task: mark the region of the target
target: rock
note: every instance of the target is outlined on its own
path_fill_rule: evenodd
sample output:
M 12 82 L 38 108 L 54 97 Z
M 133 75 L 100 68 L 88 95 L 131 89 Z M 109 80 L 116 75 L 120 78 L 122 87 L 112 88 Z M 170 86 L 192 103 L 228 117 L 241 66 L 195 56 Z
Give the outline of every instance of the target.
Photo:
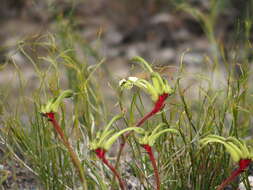
M 186 53 L 184 57 L 184 62 L 190 65 L 201 65 L 203 62 L 203 56 L 201 52 L 188 52 L 190 53 Z
M 155 60 L 159 60 L 161 62 L 167 62 L 171 61 L 176 57 L 176 53 L 173 48 L 164 48 L 159 51 L 153 53 L 155 54 L 151 56 L 153 56 Z
M 249 176 L 248 179 L 250 184 L 251 190 L 253 190 L 253 176 Z M 242 181 L 239 185 L 239 190 L 247 190 L 247 189 Z
M 106 32 L 104 38 L 105 42 L 107 42 L 107 44 L 112 45 L 118 44 L 122 41 L 123 37 L 123 36 L 120 32 L 115 29 L 115 27 L 110 27 Z

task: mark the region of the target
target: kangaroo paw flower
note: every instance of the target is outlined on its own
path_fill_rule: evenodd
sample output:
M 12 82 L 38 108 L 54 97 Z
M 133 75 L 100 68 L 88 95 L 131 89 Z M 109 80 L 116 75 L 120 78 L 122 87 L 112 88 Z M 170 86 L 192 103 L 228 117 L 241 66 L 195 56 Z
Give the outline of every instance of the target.
M 157 138 L 158 138 L 163 134 L 168 132 L 173 133 L 177 133 L 179 132 L 175 129 L 170 128 L 166 129 L 160 130 L 166 124 L 162 123 L 158 125 L 151 133 L 144 130 L 145 129 L 140 128 L 141 130 L 139 134 L 141 134 L 141 137 L 138 138 L 138 140 L 141 145 L 146 151 L 152 164 L 154 171 L 156 182 L 156 190 L 160 190 L 160 180 L 159 173 L 155 158 L 153 152 L 152 147 L 154 144 Z
M 62 129 L 57 121 L 55 117 L 55 113 L 56 113 L 61 103 L 64 98 L 68 98 L 73 96 L 73 92 L 70 90 L 64 90 L 59 96 L 48 101 L 48 103 L 42 106 L 40 112 L 42 115 L 48 118 L 49 122 L 51 122 L 54 128 L 54 129 L 59 136 L 60 139 L 64 145 L 67 149 L 70 155 L 73 165 L 75 166 L 80 178 L 81 182 L 82 182 L 83 190 L 88 190 L 87 183 L 85 177 L 85 176 L 81 163 L 77 155 L 73 149 Z
M 227 179 L 223 181 L 221 185 L 216 189 L 218 190 L 222 190 L 228 184 L 234 180 L 238 175 L 242 173 L 247 169 L 251 162 L 253 157 L 253 153 L 252 149 L 248 147 L 244 141 L 234 138 L 236 137 L 231 137 L 225 138 L 220 136 L 214 135 L 210 135 L 200 140 L 200 143 L 204 146 L 210 143 L 219 143 L 224 145 L 228 153 L 230 153 L 231 157 L 233 161 L 238 163 L 239 167 L 233 172 L 231 174 Z
M 115 121 L 119 120 L 122 116 L 123 115 L 120 115 L 116 116 L 105 126 L 103 131 L 101 132 L 97 132 L 95 139 L 92 140 L 90 144 L 90 149 L 94 151 L 95 152 L 97 157 L 109 168 L 119 181 L 119 184 L 122 190 L 126 189 L 125 188 L 125 185 L 122 179 L 117 171 L 115 167 L 110 164 L 106 157 L 106 153 L 110 148 L 115 141 L 123 134 L 129 131 L 140 131 L 140 128 L 134 127 L 130 127 L 122 130 L 118 132 L 116 132 L 110 128 Z
M 119 85 L 122 90 L 125 89 L 130 89 L 134 86 L 136 86 L 144 91 L 151 96 L 152 101 L 154 102 L 154 106 L 153 109 L 142 118 L 140 120 L 137 124 L 137 126 L 141 126 L 146 120 L 162 110 L 165 105 L 165 101 L 169 95 L 173 94 L 173 90 L 168 83 L 168 81 L 162 78 L 159 73 L 153 71 L 153 70 L 149 64 L 142 58 L 137 56 L 133 58 L 133 61 L 140 63 L 151 75 L 151 82 L 150 82 L 146 80 L 135 77 L 129 77 L 126 79 L 122 79 L 119 83 Z

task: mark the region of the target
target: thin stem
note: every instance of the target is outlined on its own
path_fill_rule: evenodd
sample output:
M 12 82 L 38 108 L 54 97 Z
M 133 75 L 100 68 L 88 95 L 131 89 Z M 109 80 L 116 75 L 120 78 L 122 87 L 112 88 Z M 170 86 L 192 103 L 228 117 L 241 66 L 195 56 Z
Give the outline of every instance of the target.
M 147 61 L 146 61 L 141 57 L 137 56 L 133 58 L 132 61 L 135 61 L 143 64 L 145 69 L 147 69 L 151 74 L 153 71 L 153 69 L 152 68 Z
M 122 142 L 121 142 L 119 151 L 117 157 L 116 161 L 115 168 L 118 168 L 119 163 L 121 155 L 122 155 L 123 150 L 126 143 L 126 139 L 128 136 L 128 135 L 127 133 L 125 138 L 123 135 L 122 140 Z
M 85 177 L 81 163 L 68 140 L 65 135 L 63 131 L 58 123 L 55 118 L 55 113 L 52 112 L 44 114 L 48 117 L 49 120 L 52 124 L 55 130 L 60 137 L 60 138 L 65 146 L 67 148 L 73 163 L 77 170 L 79 175 L 79 177 L 82 183 L 83 189 L 84 190 L 88 190 L 87 183 L 85 179 Z
M 240 174 L 245 171 L 245 170 L 249 165 L 251 162 L 251 160 L 249 159 L 243 159 L 241 160 L 240 160 L 239 164 L 239 168 L 238 168 L 234 171 L 232 173 L 226 180 L 222 182 L 222 184 L 216 189 L 219 190 L 223 190 L 227 184 L 228 185 L 231 182 Z
M 117 155 L 116 162 L 114 167 L 117 169 L 118 168 L 121 156 L 124 149 L 124 145 L 125 147 L 127 137 L 131 134 L 129 132 L 127 135 L 126 133 L 126 138 L 123 134 L 122 137 L 122 142 L 121 142 L 119 151 Z M 113 178 L 113 184 L 115 180 L 115 174 Z
M 153 167 L 156 180 L 156 186 L 157 184 L 156 189 L 156 190 L 160 190 L 160 181 L 159 174 L 156 162 L 152 149 L 152 147 L 147 144 L 145 144 L 141 146 L 146 150 L 146 151 L 148 154 Z
M 193 122 L 192 121 L 191 115 L 190 114 L 189 109 L 186 103 L 183 92 L 180 90 L 180 87 L 179 89 L 179 94 L 181 99 L 183 103 L 184 108 L 186 115 L 187 118 L 189 122 L 195 133 L 197 133 L 197 130 Z M 192 133 L 189 134 L 192 136 Z
M 125 190 L 125 186 L 124 183 L 119 174 L 116 170 L 114 166 L 111 165 L 108 161 L 105 156 L 106 151 L 103 149 L 99 148 L 95 150 L 97 157 L 101 159 L 104 164 L 113 172 L 114 176 L 116 176 L 119 182 L 120 188 L 123 190 Z

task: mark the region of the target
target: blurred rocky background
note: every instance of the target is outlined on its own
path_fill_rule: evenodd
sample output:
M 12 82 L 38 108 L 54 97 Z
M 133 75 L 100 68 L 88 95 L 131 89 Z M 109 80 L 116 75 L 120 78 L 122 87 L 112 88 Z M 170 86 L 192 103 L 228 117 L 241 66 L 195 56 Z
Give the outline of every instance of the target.
M 185 49 L 189 48 L 193 51 L 187 56 L 196 58 L 196 63 L 201 62 L 200 58 L 203 53 L 207 53 L 211 50 L 209 34 L 215 36 L 217 42 L 229 46 L 234 46 L 245 39 L 245 20 L 249 20 L 251 23 L 253 6 L 252 0 L 239 1 L 237 0 L 190 0 L 186 1 L 180 0 L 141 0 L 137 1 L 129 0 L 46 0 L 42 1 L 36 0 L 1 0 L 0 13 L 0 20 L 1 60 L 3 61 L 9 47 L 19 41 L 32 36 L 50 32 L 55 32 L 55 24 L 61 19 L 71 20 L 70 23 L 75 31 L 79 33 L 85 41 L 91 43 L 99 39 L 101 42 L 100 55 L 111 58 L 121 57 L 124 58 L 130 58 L 135 55 L 139 55 L 164 63 L 178 61 L 178 58 Z M 197 12 L 201 12 L 209 24 L 213 34 L 208 33 L 206 23 L 199 17 Z M 252 27 L 250 33 L 250 40 L 252 40 Z
M 98 63 L 98 59 L 106 58 L 106 64 L 111 72 L 117 77 L 125 77 L 129 75 L 130 67 L 129 59 L 137 55 L 142 56 L 149 61 L 161 66 L 174 65 L 178 66 L 183 53 L 187 51 L 184 57 L 184 63 L 190 73 L 202 72 L 203 67 L 212 62 L 221 65 L 217 78 L 217 84 L 224 79 L 222 67 L 236 57 L 237 61 L 246 59 L 251 61 L 253 56 L 251 46 L 253 38 L 252 20 L 253 16 L 253 0 L 246 0 L 242 1 L 234 0 L 142 0 L 135 1 L 131 0 L 12 0 L 1 0 L 0 13 L 0 41 L 0 65 L 11 59 L 17 64 L 28 79 L 34 79 L 35 74 L 31 68 L 29 62 L 18 48 L 25 42 L 38 42 L 46 36 L 52 35 L 58 43 L 61 43 L 65 50 L 73 47 L 82 60 L 88 54 L 88 64 Z M 4 84 L 12 79 L 13 75 L 7 67 L 0 75 L 0 84 Z M 27 52 L 31 55 L 44 50 L 31 48 Z M 72 45 L 77 41 L 78 45 Z M 173 72 L 168 69 L 166 72 Z M 225 58 L 227 63 L 223 62 Z

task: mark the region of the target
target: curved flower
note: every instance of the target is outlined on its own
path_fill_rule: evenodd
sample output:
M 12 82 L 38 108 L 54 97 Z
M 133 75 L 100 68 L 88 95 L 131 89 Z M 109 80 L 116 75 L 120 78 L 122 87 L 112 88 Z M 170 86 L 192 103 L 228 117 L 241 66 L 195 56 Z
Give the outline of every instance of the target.
M 127 128 L 115 133 L 115 130 L 110 129 L 110 128 L 115 121 L 119 120 L 122 116 L 123 115 L 117 115 L 106 125 L 104 129 L 96 134 L 96 138 L 90 143 L 90 148 L 91 150 L 95 150 L 99 148 L 105 150 L 103 151 L 108 151 L 114 142 L 124 133 L 128 131 L 139 131 L 142 129 L 135 127 L 131 127 Z
M 138 127 L 142 125 L 149 118 L 157 113 L 162 110 L 165 105 L 165 101 L 169 95 L 173 94 L 173 90 L 168 83 L 168 81 L 162 78 L 159 73 L 153 71 L 153 70 L 149 64 L 142 58 L 138 56 L 137 56 L 132 59 L 132 60 L 139 63 L 151 74 L 151 78 L 152 82 L 150 82 L 144 79 L 142 79 L 135 77 L 129 77 L 126 79 L 122 79 L 119 83 L 119 85 L 122 90 L 126 88 L 126 89 L 130 89 L 134 86 L 136 86 L 140 88 L 150 95 L 152 100 L 155 102 L 153 109 L 142 118 L 139 121 L 136 125 Z
M 73 94 L 74 94 L 72 90 L 66 90 L 62 92 L 59 96 L 52 99 L 48 101 L 48 103 L 42 106 L 41 107 L 40 112 L 43 114 L 45 114 L 53 112 L 56 113 L 61 103 L 64 98 L 69 98 L 73 96 Z
M 169 86 L 168 81 L 162 78 L 159 73 L 153 71 L 153 70 L 147 62 L 142 58 L 138 56 L 137 56 L 132 59 L 132 60 L 142 64 L 148 71 L 149 73 L 150 71 L 152 83 L 147 81 L 148 80 L 138 78 L 136 77 L 129 77 L 126 79 L 122 79 L 119 83 L 119 87 L 120 85 L 121 89 L 130 89 L 134 86 L 136 86 L 140 88 L 150 95 L 152 100 L 155 102 L 160 98 L 158 97 L 164 94 L 171 94 L 173 93 L 173 89 Z
M 247 146 L 245 142 L 234 137 L 230 137 L 226 138 L 220 136 L 214 135 L 208 135 L 208 136 L 200 140 L 200 143 L 204 146 L 210 143 L 219 143 L 224 145 L 227 151 L 231 156 L 234 162 L 237 162 L 239 166 L 222 184 L 216 189 L 218 190 L 222 190 L 226 185 L 232 181 L 240 174 L 245 171 L 245 169 L 249 166 L 252 161 L 253 157 L 253 150 Z
M 155 142 L 157 139 L 158 138 L 163 134 L 168 132 L 173 133 L 178 133 L 178 131 L 176 129 L 170 128 L 165 129 L 161 130 L 160 129 L 165 126 L 167 125 L 164 123 L 159 124 L 154 130 L 152 130 L 151 134 L 150 132 L 145 130 L 141 128 L 141 134 L 142 136 L 138 138 L 138 142 L 142 145 L 146 145 L 153 146 Z
M 240 160 L 247 159 L 252 159 L 253 157 L 253 150 L 248 147 L 247 146 L 244 141 L 241 140 L 234 137 L 230 137 L 226 138 L 220 136 L 214 135 L 208 135 L 208 136 L 200 140 L 200 143 L 204 146 L 210 143 L 219 143 L 224 145 L 227 151 L 228 152 L 229 152 L 234 162 L 239 162 Z
M 120 176 L 116 170 L 108 161 L 105 156 L 106 153 L 110 148 L 115 141 L 124 133 L 130 131 L 139 131 L 140 129 L 141 128 L 134 127 L 130 127 L 122 130 L 118 132 L 116 132 L 110 128 L 115 121 L 119 120 L 122 116 L 123 115 L 120 115 L 116 116 L 106 125 L 104 129 L 96 134 L 96 138 L 90 143 L 90 149 L 94 151 L 99 159 L 101 159 L 104 164 L 110 169 L 117 178 L 119 182 L 121 189 L 125 189 L 125 185 Z

